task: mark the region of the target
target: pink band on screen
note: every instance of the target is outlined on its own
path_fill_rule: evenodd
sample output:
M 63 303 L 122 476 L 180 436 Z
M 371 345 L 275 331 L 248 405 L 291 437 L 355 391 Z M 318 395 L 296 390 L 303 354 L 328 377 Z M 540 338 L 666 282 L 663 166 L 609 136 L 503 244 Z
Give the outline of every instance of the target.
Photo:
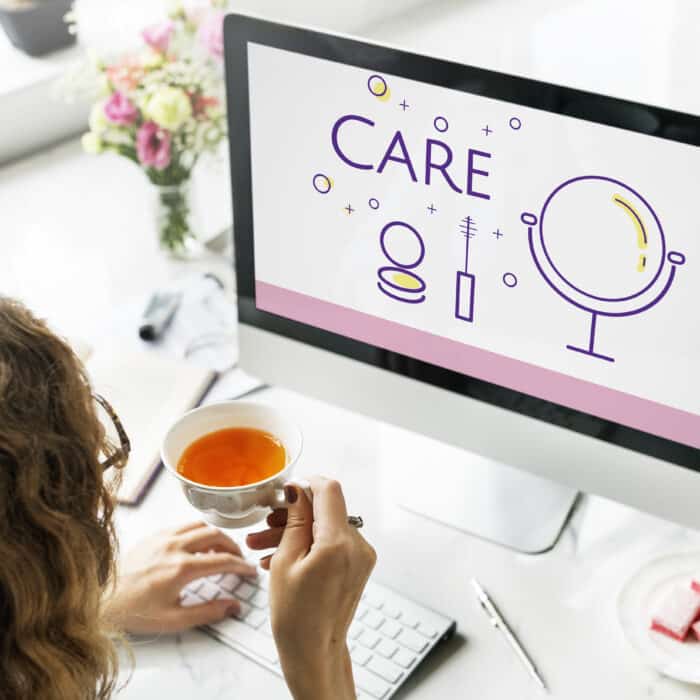
M 256 304 L 259 309 L 270 312 L 470 376 L 474 377 L 646 432 L 694 447 L 700 447 L 700 416 L 632 395 L 458 342 L 260 281 L 256 281 Z

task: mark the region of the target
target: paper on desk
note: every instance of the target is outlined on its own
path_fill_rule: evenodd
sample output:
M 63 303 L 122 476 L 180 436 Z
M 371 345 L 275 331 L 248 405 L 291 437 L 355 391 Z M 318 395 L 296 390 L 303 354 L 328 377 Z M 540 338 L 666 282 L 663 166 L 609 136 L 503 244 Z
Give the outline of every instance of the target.
M 118 350 L 99 350 L 92 355 L 86 365 L 94 388 L 110 402 L 122 422 L 131 443 L 131 451 L 128 464 L 122 471 L 122 480 L 118 495 L 119 502 L 134 505 L 140 500 L 160 466 L 160 447 L 167 430 L 181 415 L 198 404 L 211 385 L 216 374 L 209 370 L 164 356 L 149 353 Z

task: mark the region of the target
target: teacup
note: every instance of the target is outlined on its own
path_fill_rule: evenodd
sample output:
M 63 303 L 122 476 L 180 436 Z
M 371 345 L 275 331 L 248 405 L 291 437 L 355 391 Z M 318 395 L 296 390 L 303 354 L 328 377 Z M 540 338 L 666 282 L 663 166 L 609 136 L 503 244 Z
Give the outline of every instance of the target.
M 205 520 L 219 527 L 232 528 L 244 527 L 262 520 L 273 508 L 286 507 L 283 486 L 289 479 L 301 453 L 303 440 L 300 429 L 281 412 L 269 406 L 260 403 L 232 400 L 207 405 L 191 410 L 174 423 L 165 436 L 161 450 L 161 459 L 167 470 L 180 481 L 186 497 L 192 506 L 201 512 Z M 243 486 L 221 487 L 205 485 L 186 478 L 178 472 L 177 465 L 185 449 L 198 438 L 218 430 L 235 427 L 262 430 L 276 437 L 284 446 L 286 457 L 285 466 L 281 471 L 266 480 Z

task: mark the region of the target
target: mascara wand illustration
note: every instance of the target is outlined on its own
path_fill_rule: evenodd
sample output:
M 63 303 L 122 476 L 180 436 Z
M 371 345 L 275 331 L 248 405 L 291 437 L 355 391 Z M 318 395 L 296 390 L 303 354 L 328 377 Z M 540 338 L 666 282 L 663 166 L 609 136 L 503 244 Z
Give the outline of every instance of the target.
M 473 322 L 474 316 L 475 275 L 469 272 L 469 256 L 470 240 L 476 236 L 477 229 L 473 217 L 467 216 L 459 222 L 459 229 L 465 239 L 465 256 L 464 271 L 458 271 L 456 277 L 456 292 L 455 317 L 466 322 Z

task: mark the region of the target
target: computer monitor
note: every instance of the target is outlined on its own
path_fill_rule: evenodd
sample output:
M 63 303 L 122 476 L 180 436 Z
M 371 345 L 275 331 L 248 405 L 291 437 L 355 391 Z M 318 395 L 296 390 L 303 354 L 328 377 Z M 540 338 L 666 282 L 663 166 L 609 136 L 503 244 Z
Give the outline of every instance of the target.
M 451 467 L 427 453 L 431 478 L 417 478 L 413 507 L 435 517 L 526 551 L 542 551 L 553 544 L 579 489 L 604 495 L 692 526 L 700 526 L 700 384 L 696 358 L 700 357 L 700 238 L 694 216 L 700 166 L 700 120 L 695 116 L 458 64 L 335 35 L 232 14 L 225 21 L 225 54 L 230 132 L 236 265 L 242 367 L 258 375 L 467 450 Z

